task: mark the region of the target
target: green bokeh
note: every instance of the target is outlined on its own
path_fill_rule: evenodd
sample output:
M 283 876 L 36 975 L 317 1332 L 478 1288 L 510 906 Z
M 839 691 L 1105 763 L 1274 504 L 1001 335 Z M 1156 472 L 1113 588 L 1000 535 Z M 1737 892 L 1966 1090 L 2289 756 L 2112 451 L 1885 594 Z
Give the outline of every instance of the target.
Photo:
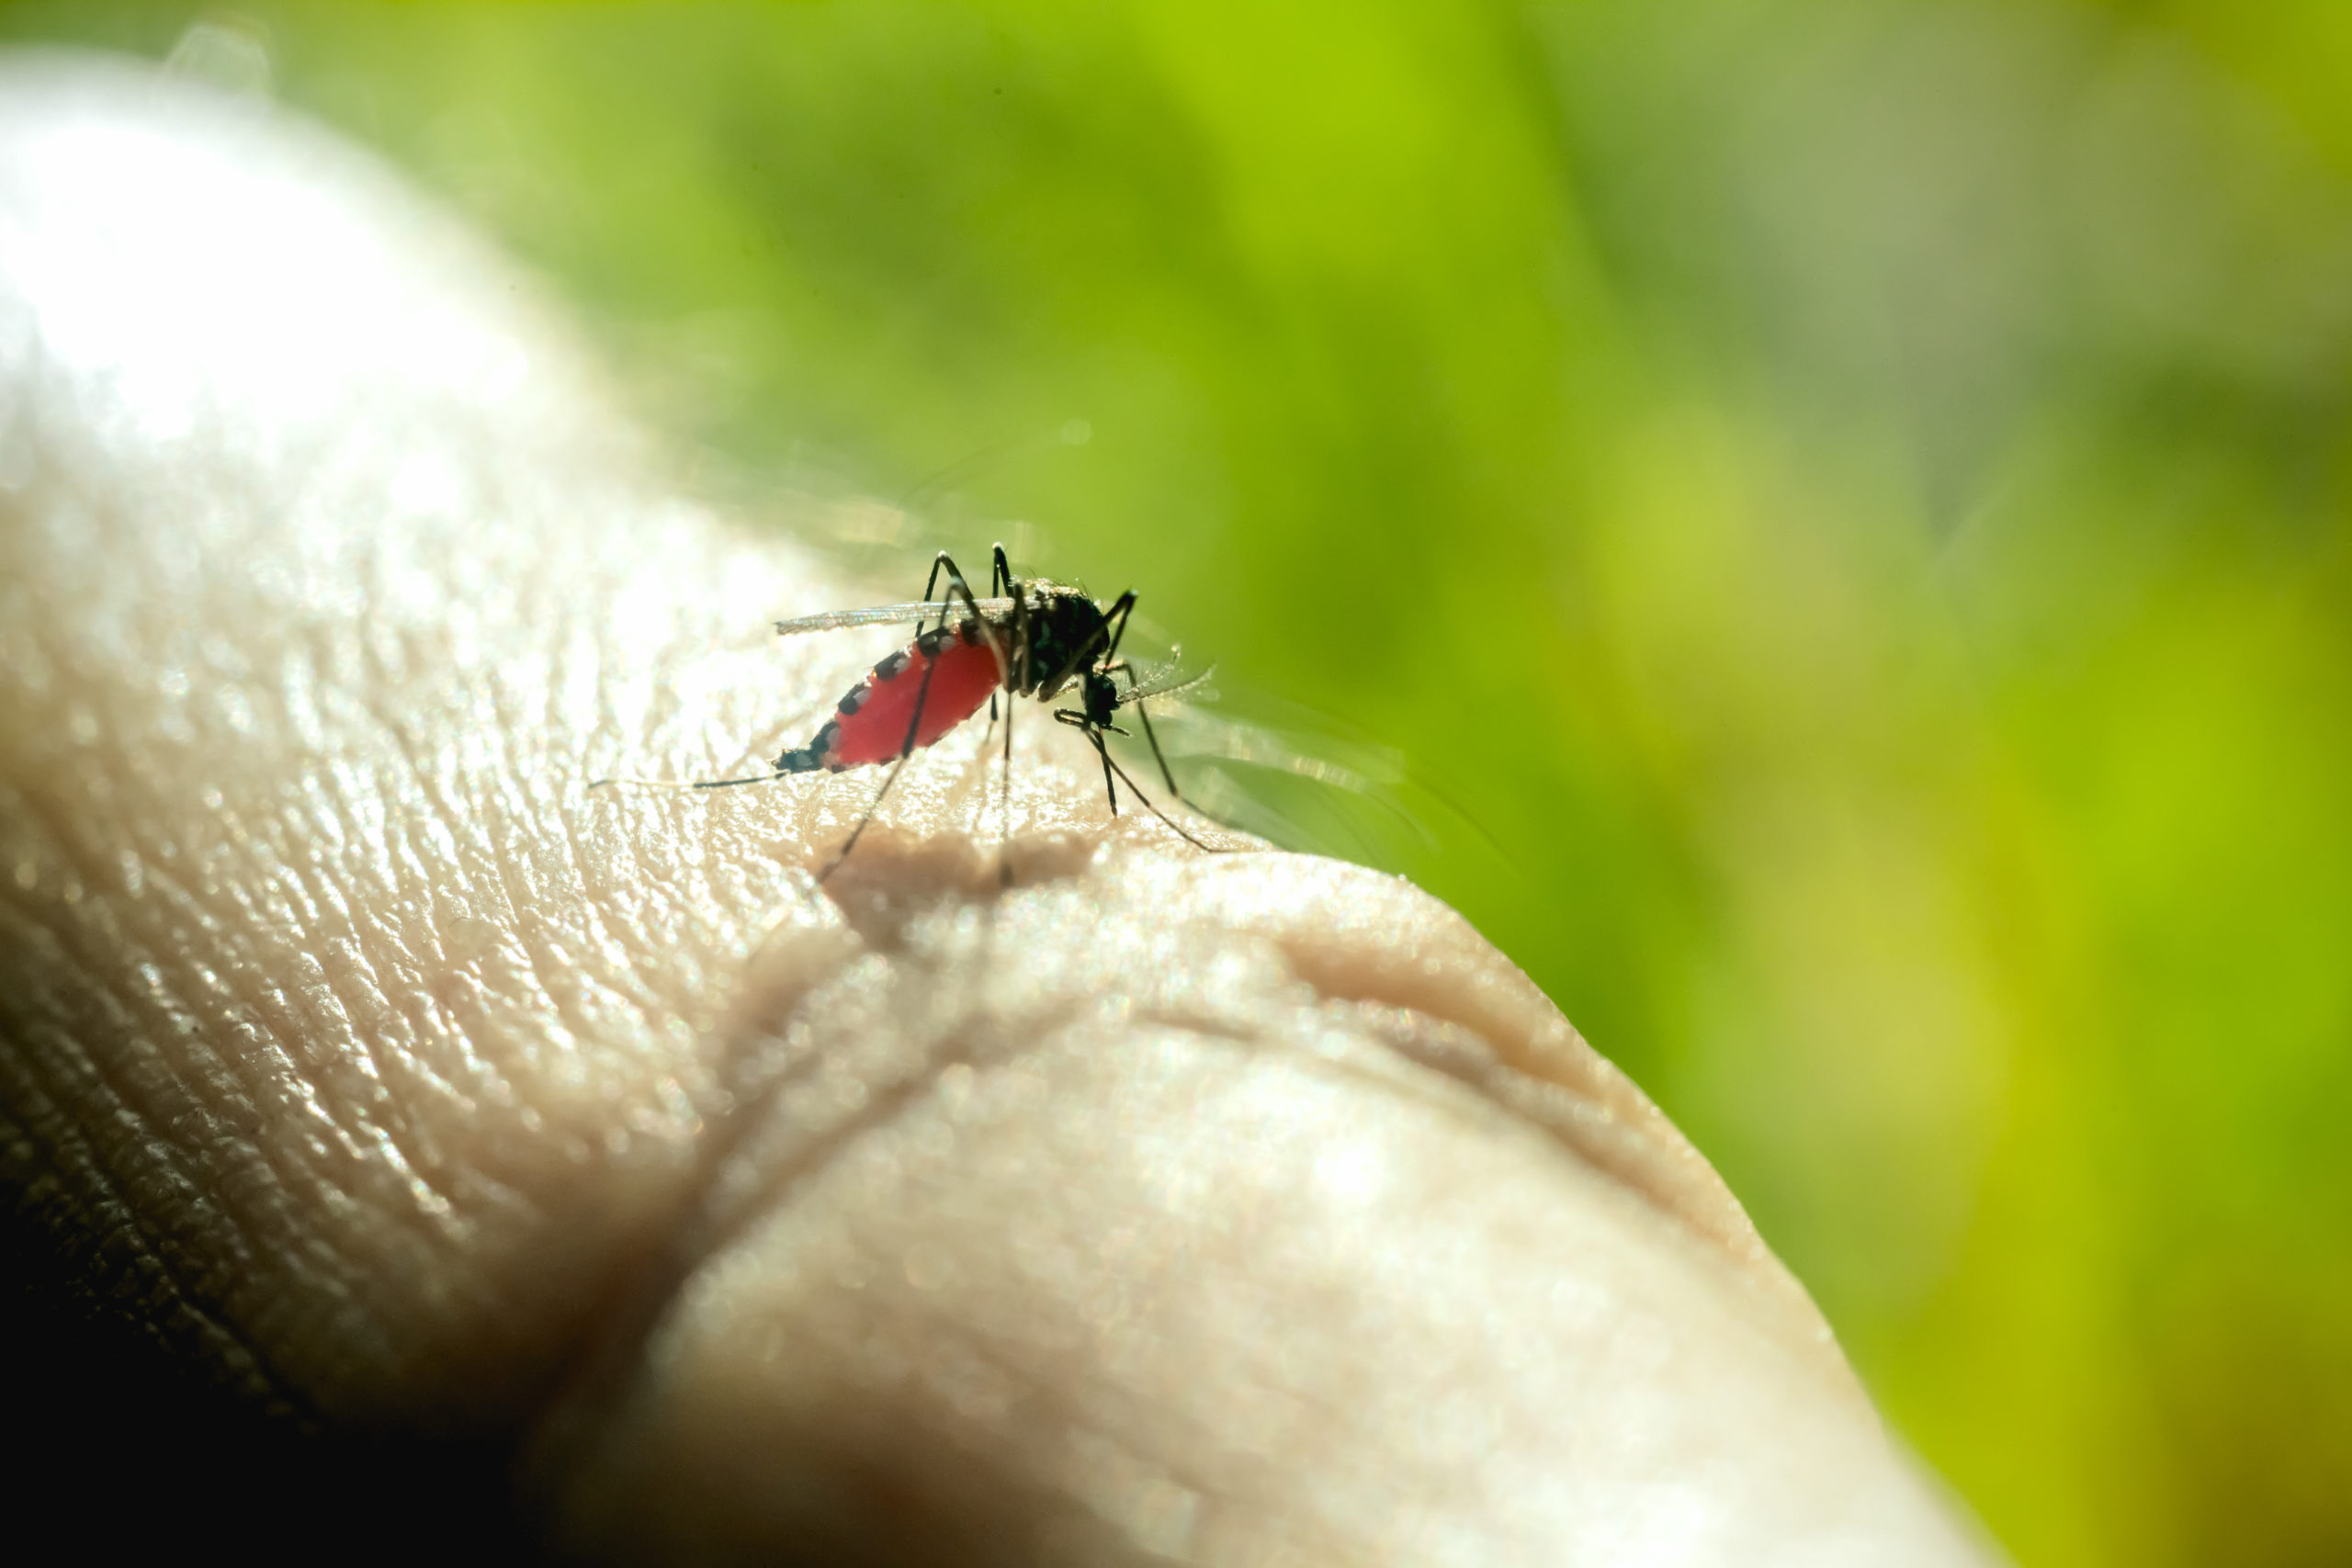
M 1895 1423 L 2027 1564 L 2312 1564 L 2352 1561 L 2352 10 L 2340 6 L 1599 0 L 1529 6 L 1153 4 L 249 5 L 179 53 L 184 69 L 234 75 L 257 28 L 281 98 L 384 150 L 524 258 L 598 334 L 648 419 L 707 456 L 701 481 L 755 509 L 784 492 L 922 494 L 940 541 L 971 553 L 1024 524 L 1036 570 L 1145 590 L 1151 617 L 1219 660 L 1227 690 L 1281 694 L 1402 752 L 1441 810 L 1383 852 L 1495 936 L 1711 1153 L 1823 1304 Z M 183 5 L 0 5 L 0 34 L 168 54 L 198 14 Z

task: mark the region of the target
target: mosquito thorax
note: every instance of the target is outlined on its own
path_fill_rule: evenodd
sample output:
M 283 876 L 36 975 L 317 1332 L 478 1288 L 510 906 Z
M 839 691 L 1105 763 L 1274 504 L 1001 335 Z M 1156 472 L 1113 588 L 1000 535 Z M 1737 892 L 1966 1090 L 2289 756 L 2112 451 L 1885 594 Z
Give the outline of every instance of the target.
M 1027 583 L 1029 594 L 1027 669 L 1032 679 L 1029 694 L 1042 699 L 1050 698 L 1101 649 L 1106 623 L 1102 611 L 1081 591 L 1041 581 Z

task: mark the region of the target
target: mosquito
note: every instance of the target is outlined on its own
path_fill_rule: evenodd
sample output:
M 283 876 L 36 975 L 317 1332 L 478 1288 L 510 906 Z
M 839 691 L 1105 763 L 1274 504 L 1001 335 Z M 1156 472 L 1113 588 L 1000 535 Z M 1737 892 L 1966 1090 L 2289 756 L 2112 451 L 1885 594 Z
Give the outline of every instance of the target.
M 993 547 L 989 597 L 978 597 L 947 551 L 937 554 L 920 601 L 778 620 L 775 630 L 782 637 L 911 621 L 916 632 L 909 646 L 886 657 L 840 699 L 833 713 L 805 745 L 783 751 L 765 773 L 669 785 L 663 781 L 602 779 L 592 784 L 631 784 L 707 790 L 766 783 L 803 773 L 888 764 L 890 769 L 846 840 L 819 876 L 820 884 L 847 859 L 913 752 L 933 745 L 988 705 L 991 729 L 999 721 L 998 696 L 1051 701 L 1075 684 L 1077 707 L 1055 709 L 1056 720 L 1080 729 L 1099 755 L 1111 813 L 1119 814 L 1118 784 L 1188 842 L 1204 851 L 1216 851 L 1155 805 L 1110 752 L 1104 736 L 1131 734 L 1116 722 L 1122 709 L 1133 709 L 1171 799 L 1184 802 L 1143 703 L 1148 698 L 1177 698 L 1204 685 L 1210 672 L 1183 679 L 1171 665 L 1141 677 L 1118 652 L 1137 595 L 1130 589 L 1104 606 L 1077 588 L 1012 573 L 1002 544 Z M 1009 814 L 1013 725 L 1009 702 L 1003 716 L 1003 787 Z M 944 575 L 947 592 L 934 599 Z

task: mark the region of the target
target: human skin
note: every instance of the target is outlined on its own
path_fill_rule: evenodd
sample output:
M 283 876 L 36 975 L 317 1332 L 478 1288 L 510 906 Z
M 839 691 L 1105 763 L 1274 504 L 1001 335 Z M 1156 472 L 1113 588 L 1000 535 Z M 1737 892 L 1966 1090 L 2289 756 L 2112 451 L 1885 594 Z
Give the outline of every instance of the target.
M 769 621 L 911 589 L 845 583 L 786 539 L 741 530 L 691 500 L 523 279 L 352 151 L 270 112 L 84 61 L 0 62 L 0 1179 L 101 1290 L 134 1281 L 175 1352 L 322 1429 L 463 1438 L 512 1451 L 517 1498 L 561 1551 L 614 1562 L 1396 1563 L 1972 1563 L 1984 1557 L 1891 1448 L 1817 1313 L 1682 1137 L 1456 914 L 1395 879 L 1217 835 L 1208 854 L 1132 810 L 1113 820 L 1078 738 L 1025 708 L 1000 885 L 1000 798 L 972 731 L 918 759 L 840 874 L 815 881 L 877 782 L 871 771 L 706 795 L 588 791 L 605 771 L 707 776 L 799 743 L 878 647 L 857 637 L 775 641 Z

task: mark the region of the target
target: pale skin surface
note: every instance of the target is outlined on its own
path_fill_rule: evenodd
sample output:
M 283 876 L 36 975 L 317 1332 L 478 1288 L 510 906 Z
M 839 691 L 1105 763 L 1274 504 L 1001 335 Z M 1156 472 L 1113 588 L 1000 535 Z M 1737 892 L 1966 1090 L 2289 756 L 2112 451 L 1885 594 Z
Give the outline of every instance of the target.
M 914 587 L 854 584 L 689 502 L 521 280 L 350 152 L 282 118 L 72 62 L 0 64 L 0 1169 L 105 1272 L 141 1279 L 175 1345 L 326 1427 L 486 1435 L 514 1445 L 519 1490 L 567 1549 L 607 1561 L 1029 1563 L 1969 1563 L 1986 1560 L 1889 1446 L 1820 1318 L 1697 1154 L 1458 916 L 1391 878 L 1249 846 L 1204 856 L 1146 817 L 1107 818 L 1090 755 L 1029 707 L 1014 775 L 1010 891 L 997 886 L 998 796 L 974 728 L 918 761 L 842 874 L 812 882 L 876 782 L 871 772 L 695 796 L 587 793 L 601 772 L 730 773 L 801 739 L 887 637 L 774 641 L 768 622 Z

